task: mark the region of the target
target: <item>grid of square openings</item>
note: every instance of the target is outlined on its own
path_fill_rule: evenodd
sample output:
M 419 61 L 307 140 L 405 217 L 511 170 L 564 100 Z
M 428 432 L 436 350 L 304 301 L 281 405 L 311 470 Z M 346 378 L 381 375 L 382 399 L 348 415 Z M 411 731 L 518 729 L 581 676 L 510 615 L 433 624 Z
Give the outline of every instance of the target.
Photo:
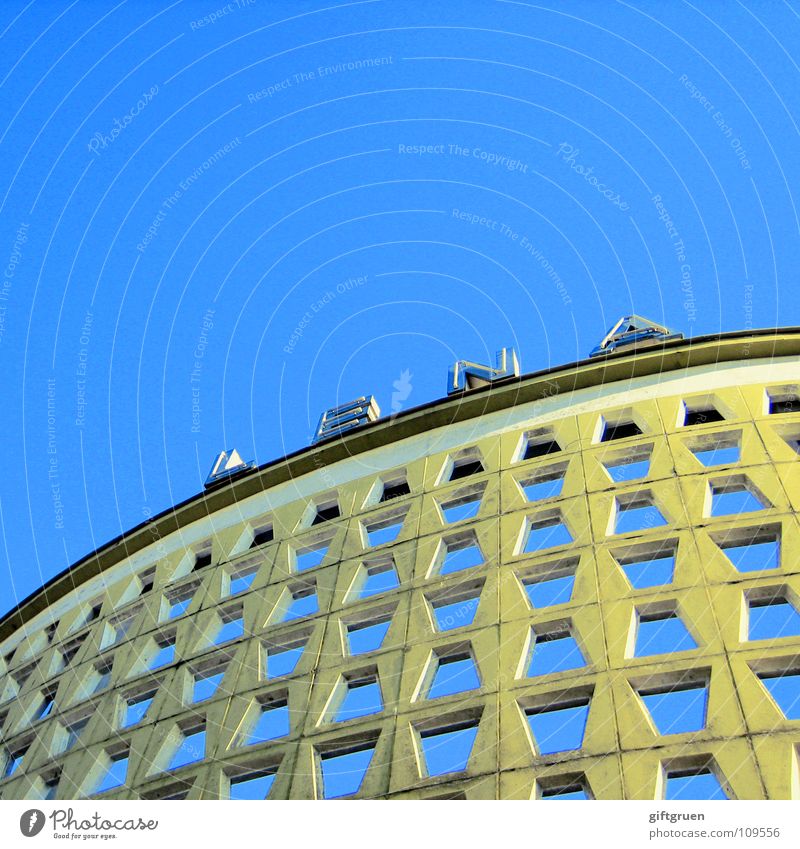
M 759 538 L 760 541 L 753 540 L 742 542 L 737 538 L 736 540 L 720 540 L 714 539 L 725 554 L 739 571 L 746 571 L 750 569 L 763 568 L 777 568 L 780 563 L 780 542 L 778 537 L 772 538 Z M 689 688 L 681 689 L 675 688 L 663 691 L 637 691 L 642 703 L 646 705 L 648 710 L 655 699 L 660 699 L 666 704 L 670 701 L 670 697 L 677 697 L 679 693 L 690 694 L 685 696 L 688 700 L 690 695 L 694 700 L 692 710 L 696 711 L 698 703 L 696 700 L 698 694 Z M 627 575 L 631 564 L 637 565 L 641 563 L 651 563 L 661 560 L 670 561 L 671 568 L 665 569 L 664 575 L 655 585 L 666 583 L 671 579 L 674 567 L 675 554 L 673 550 L 669 555 L 661 557 L 651 557 L 648 562 L 648 558 L 643 556 L 638 560 L 631 560 L 625 563 L 619 562 L 621 566 Z M 792 683 L 792 676 L 788 675 L 773 676 L 771 677 L 765 676 L 761 677 L 762 683 L 769 681 L 780 680 L 786 679 Z M 757 598 L 752 605 L 749 604 L 751 612 L 760 608 L 773 606 L 773 603 L 763 603 Z M 740 555 L 746 555 L 751 564 L 758 560 L 762 561 L 760 567 L 753 566 L 751 567 L 747 565 Z M 270 779 L 270 783 L 274 778 L 275 772 L 256 775 L 256 779 L 266 778 Z M 700 444 L 697 442 L 697 448 L 694 452 L 703 463 L 703 459 L 699 455 L 703 453 L 700 449 Z M 659 722 L 656 717 L 656 711 L 651 711 L 654 723 L 658 726 Z M 786 599 L 776 602 L 779 604 L 785 603 L 791 605 L 791 601 Z M 642 571 L 653 570 L 652 564 L 648 567 L 642 567 Z M 720 446 L 715 444 L 709 451 L 715 452 Z M 669 710 L 662 710 L 662 723 L 664 715 L 669 715 Z M 144 712 L 143 716 L 145 717 L 149 708 L 149 703 L 144 708 Z M 718 461 L 713 463 L 710 462 L 703 465 L 719 465 Z M 688 710 L 684 711 L 682 709 L 680 713 L 692 713 Z M 635 579 L 630 582 L 635 586 L 637 582 Z M 146 591 L 152 588 L 152 584 L 146 587 Z M 706 703 L 701 699 L 701 702 L 704 708 Z M 548 711 L 538 711 L 544 715 Z M 368 598 L 369 592 L 362 597 Z M 530 585 L 526 585 L 526 592 L 530 587 Z M 701 692 L 703 688 L 694 688 Z M 47 638 L 52 640 L 52 633 Z M 661 732 L 664 733 L 680 733 L 678 732 Z M 245 785 L 245 781 L 237 782 Z M 536 604 L 532 602 L 532 606 L 536 607 Z M 531 716 L 537 715 L 534 711 Z M 767 554 L 768 549 L 772 552 Z M 753 637 L 750 639 L 757 639 L 757 637 Z M 435 618 L 439 615 L 435 613 Z M 43 716 L 48 716 L 46 712 Z M 760 548 L 763 544 L 764 548 Z M 762 556 L 762 552 L 766 553 Z M 391 570 L 388 574 L 392 574 Z M 378 592 L 382 592 L 379 588 Z

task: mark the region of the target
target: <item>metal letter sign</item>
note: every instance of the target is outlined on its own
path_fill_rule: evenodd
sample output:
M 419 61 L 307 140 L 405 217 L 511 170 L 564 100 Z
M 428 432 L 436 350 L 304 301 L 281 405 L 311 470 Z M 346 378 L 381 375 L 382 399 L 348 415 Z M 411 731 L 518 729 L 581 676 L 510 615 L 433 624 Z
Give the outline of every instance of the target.
M 317 429 L 311 444 L 314 444 L 329 437 L 342 434 L 348 431 L 375 420 L 380 417 L 380 409 L 373 396 L 363 396 L 355 400 L 327 410 L 321 415 Z
M 448 371 L 448 395 L 485 386 L 507 378 L 518 377 L 520 373 L 519 363 L 514 348 L 502 348 L 496 355 L 497 364 L 495 368 L 485 365 L 462 360 L 456 362 L 454 366 Z
M 683 339 L 683 334 L 673 332 L 663 326 L 637 315 L 623 316 L 611 329 L 598 346 L 591 350 L 591 357 L 612 353 L 620 347 L 630 344 L 634 344 L 640 347 L 676 339 Z
M 253 464 L 244 462 L 236 449 L 232 449 L 220 453 L 217 457 L 205 482 L 205 488 L 209 488 L 219 483 L 226 481 L 235 475 L 239 473 L 253 468 Z

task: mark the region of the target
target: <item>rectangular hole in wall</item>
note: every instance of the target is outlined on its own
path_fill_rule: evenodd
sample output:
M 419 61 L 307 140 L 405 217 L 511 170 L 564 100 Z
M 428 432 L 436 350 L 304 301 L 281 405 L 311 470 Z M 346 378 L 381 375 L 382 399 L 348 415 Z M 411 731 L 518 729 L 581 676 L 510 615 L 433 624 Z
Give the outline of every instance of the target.
M 585 692 L 575 691 L 548 694 L 545 698 L 526 700 L 521 702 L 538 754 L 545 755 L 568 751 L 574 751 L 582 748 L 592 695 L 590 690 Z
M 615 500 L 613 534 L 619 534 L 634 533 L 665 525 L 668 522 L 657 505 L 653 494 L 649 491 L 641 491 L 618 496 Z
M 539 430 L 529 432 L 524 435 L 521 455 L 520 459 L 524 461 L 535 459 L 560 452 L 562 449 L 551 430 Z
M 637 625 L 636 640 L 634 656 L 639 657 L 653 655 L 660 655 L 696 649 L 697 644 L 677 611 L 673 608 L 653 609 L 646 607 L 637 610 Z
M 706 467 L 735 464 L 740 460 L 740 451 L 741 431 L 707 434 L 701 437 L 686 440 L 686 445 L 700 463 Z
M 450 722 L 439 720 L 435 727 L 421 727 L 417 729 L 422 758 L 427 776 L 435 776 L 461 772 L 467 769 L 479 728 L 479 718 L 471 718 Z
M 440 544 L 437 554 L 435 564 L 440 575 L 445 575 L 475 567 L 484 563 L 484 557 L 479 545 L 477 535 L 471 531 L 466 533 L 444 538 Z
M 543 500 L 559 496 L 562 490 L 568 463 L 560 463 L 538 469 L 532 474 L 519 480 L 519 485 L 527 501 L 531 502 Z
M 775 415 L 788 414 L 800 412 L 800 388 L 797 386 L 785 386 L 781 387 L 772 387 L 767 390 L 767 411 L 769 415 Z
M 353 795 L 359 791 L 375 752 L 376 739 L 355 740 L 348 745 L 341 745 L 335 748 L 318 749 L 321 784 L 321 796 L 326 799 L 339 798 Z
M 532 632 L 530 658 L 527 670 L 527 677 L 542 676 L 584 667 L 587 664 L 573 632 L 569 621 L 538 626 Z
M 631 419 L 623 420 L 605 421 L 601 430 L 600 442 L 610 442 L 642 435 L 643 431 L 637 423 Z
M 576 557 L 538 566 L 533 570 L 525 570 L 519 576 L 531 606 L 535 608 L 543 608 L 568 603 L 572 595 L 577 567 L 579 562 Z
M 786 719 L 792 721 L 800 720 L 800 662 L 797 657 L 791 656 L 787 658 L 768 658 L 751 662 L 750 667 Z
M 763 525 L 741 528 L 733 528 L 726 531 L 711 534 L 711 539 L 722 551 L 738 572 L 749 572 L 780 568 L 781 562 L 781 525 Z
M 710 516 L 715 517 L 735 515 L 763 510 L 770 506 L 763 496 L 746 476 L 738 475 L 709 482 L 710 504 Z
M 345 631 L 347 648 L 350 655 L 358 655 L 373 652 L 381 648 L 391 625 L 393 615 L 396 608 L 384 608 L 372 611 L 368 618 L 352 619 L 346 618 L 342 620 Z
M 729 798 L 719 779 L 716 767 L 711 759 L 707 759 L 705 763 L 688 763 L 684 766 L 679 763 L 665 767 L 665 800 L 724 800 Z
M 650 443 L 645 445 L 635 446 L 622 450 L 602 454 L 601 462 L 609 478 L 615 483 L 619 483 L 643 478 L 648 475 L 654 445 Z
M 694 669 L 657 674 L 644 679 L 637 679 L 630 682 L 650 717 L 659 736 L 698 731 L 705 728 L 710 676 L 710 669 Z
M 616 549 L 611 552 L 631 585 L 635 589 L 644 589 L 649 587 L 665 585 L 673 581 L 678 545 L 677 539 L 668 539 L 646 544 Z
M 384 484 L 380 500 L 381 504 L 410 494 L 410 488 L 406 480 L 398 480 L 393 482 L 388 482 Z
M 791 600 L 791 592 L 787 586 L 777 586 L 773 587 L 760 587 L 744 593 L 748 609 L 748 640 L 766 640 L 800 636 L 800 614 Z
M 439 504 L 445 522 L 450 524 L 474 518 L 478 513 L 485 488 L 485 484 L 461 490 L 456 494 L 442 499 Z
M 571 544 L 574 540 L 559 511 L 535 515 L 527 519 L 527 530 L 524 547 L 522 553 L 532 553 L 557 546 Z
M 478 608 L 485 581 L 481 580 L 472 581 L 426 596 L 427 601 L 431 609 L 436 629 L 440 631 L 448 631 L 472 625 L 474 621 Z

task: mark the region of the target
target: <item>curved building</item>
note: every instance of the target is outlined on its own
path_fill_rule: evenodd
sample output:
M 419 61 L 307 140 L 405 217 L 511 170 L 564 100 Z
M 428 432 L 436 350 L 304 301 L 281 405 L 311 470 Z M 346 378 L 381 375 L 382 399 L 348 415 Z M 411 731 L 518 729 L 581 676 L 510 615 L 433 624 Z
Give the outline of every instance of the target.
M 519 378 L 514 353 L 506 350 L 496 369 L 459 364 L 448 397 L 386 418 L 324 418 L 314 446 L 255 469 L 224 454 L 204 492 L 151 519 L 78 562 L 0 619 L 0 797 L 5 798 L 383 798 L 636 799 L 689 798 L 784 799 L 800 797 L 800 366 L 800 328 L 695 337 L 616 338 L 591 359 Z

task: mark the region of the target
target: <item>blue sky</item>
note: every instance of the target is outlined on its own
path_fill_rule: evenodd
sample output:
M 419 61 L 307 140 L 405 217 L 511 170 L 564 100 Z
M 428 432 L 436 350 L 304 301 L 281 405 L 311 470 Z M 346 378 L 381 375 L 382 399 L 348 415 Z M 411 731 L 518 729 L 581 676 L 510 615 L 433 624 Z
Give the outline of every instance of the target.
M 0 332 L 8 461 L 0 490 L 0 607 L 4 610 L 82 555 L 148 516 L 199 491 L 216 452 L 231 446 L 260 463 L 305 446 L 322 409 L 369 392 L 390 412 L 393 384 L 408 372 L 406 408 L 444 395 L 447 366 L 459 357 L 488 361 L 502 345 L 515 345 L 525 372 L 583 358 L 620 314 L 636 311 L 691 335 L 800 322 L 797 302 L 800 8 L 791 3 L 581 2 L 248 2 L 14 2 L 0 6 L 2 117 Z

